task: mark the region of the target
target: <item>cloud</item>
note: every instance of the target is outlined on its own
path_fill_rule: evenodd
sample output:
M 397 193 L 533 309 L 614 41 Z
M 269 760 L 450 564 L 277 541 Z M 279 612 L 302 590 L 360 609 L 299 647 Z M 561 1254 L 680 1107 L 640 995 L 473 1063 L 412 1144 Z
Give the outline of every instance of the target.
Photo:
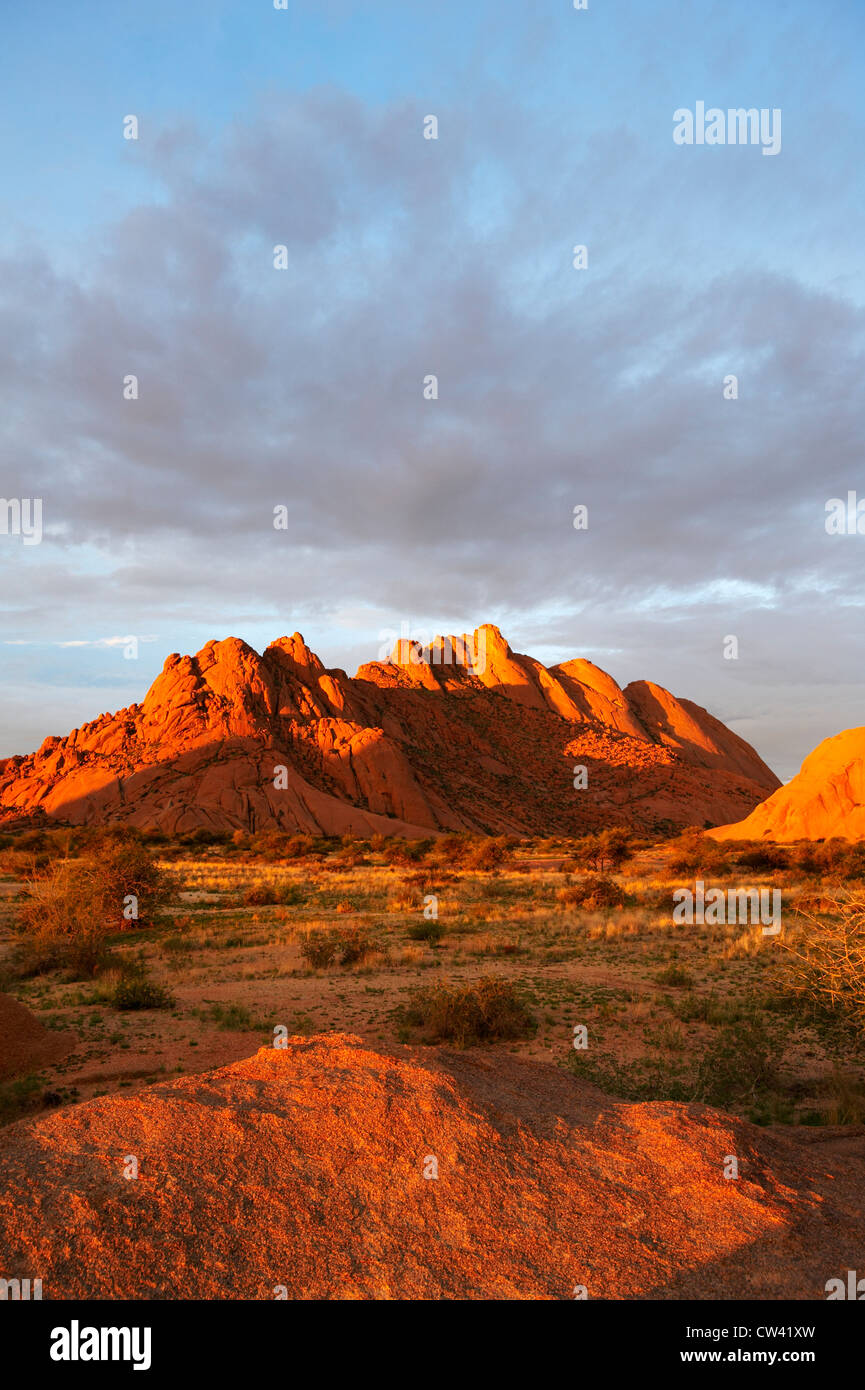
M 46 643 L 20 639 L 4 642 L 3 645 L 16 646 L 28 646 L 32 645 L 55 646 L 65 649 L 70 648 L 110 648 L 127 646 L 132 642 L 141 642 L 150 643 L 158 640 L 154 634 L 147 636 L 136 636 L 114 637 L 94 639 L 72 639 Z
M 11 642 L 111 648 L 129 639 L 61 637 L 70 630 L 160 630 L 170 651 L 188 630 L 273 621 L 274 633 L 305 623 L 338 661 L 340 613 L 370 611 L 368 637 L 405 619 L 460 630 L 494 619 L 524 649 L 564 656 L 619 650 L 616 677 L 648 676 L 754 725 L 750 737 L 784 771 L 846 714 L 859 658 L 829 616 L 859 599 L 862 548 L 856 539 L 825 535 L 824 501 L 864 482 L 861 392 L 865 314 L 855 299 L 766 251 L 792 233 L 805 244 L 817 236 L 824 210 L 804 198 L 795 148 L 770 162 L 731 148 L 700 164 L 672 144 L 666 108 L 567 140 L 533 103 L 484 81 L 442 113 L 440 140 L 422 140 L 422 102 L 371 103 L 336 89 L 270 97 L 264 109 L 214 133 L 169 124 L 142 153 L 161 196 L 124 214 L 89 243 L 76 275 L 36 245 L 6 257 L 0 293 L 0 387 L 6 422 L 3 495 L 42 496 L 46 539 L 27 553 L 0 537 L 3 621 Z M 808 177 L 826 184 L 847 157 L 843 140 Z M 722 638 L 731 631 L 742 637 L 739 664 L 721 662 Z M 574 243 L 589 245 L 589 269 L 571 268 Z M 589 506 L 589 530 L 573 530 L 574 504 Z M 724 401 L 722 379 L 737 374 L 740 399 Z M 138 376 L 139 399 L 123 400 L 123 376 Z M 273 269 L 275 244 L 288 246 L 289 270 Z M 438 400 L 423 399 L 423 379 L 438 376 Z M 288 507 L 288 529 L 274 530 L 273 508 Z M 362 640 L 352 619 L 344 643 L 355 652 Z

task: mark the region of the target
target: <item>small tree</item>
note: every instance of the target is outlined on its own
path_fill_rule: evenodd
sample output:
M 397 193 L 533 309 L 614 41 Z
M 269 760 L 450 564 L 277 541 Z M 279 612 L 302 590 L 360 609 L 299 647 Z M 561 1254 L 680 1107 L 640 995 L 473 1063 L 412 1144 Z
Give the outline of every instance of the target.
M 579 866 L 591 869 L 598 874 L 619 868 L 624 861 L 629 857 L 631 833 L 627 828 L 614 827 L 586 836 L 576 842 L 572 856 Z
M 27 898 L 18 915 L 18 925 L 29 941 L 51 963 L 70 965 L 76 974 L 93 976 L 107 957 L 107 937 L 125 927 L 150 925 L 157 919 L 167 895 L 167 881 L 146 846 L 133 837 L 113 835 L 106 838 L 81 860 L 63 860 L 53 865 L 46 874 L 31 881 Z

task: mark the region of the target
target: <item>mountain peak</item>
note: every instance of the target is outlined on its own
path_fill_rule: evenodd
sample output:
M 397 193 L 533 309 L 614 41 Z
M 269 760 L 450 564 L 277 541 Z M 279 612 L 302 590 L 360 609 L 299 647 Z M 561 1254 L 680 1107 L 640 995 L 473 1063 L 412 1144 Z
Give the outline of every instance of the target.
M 406 637 L 397 642 L 392 659 L 361 666 L 355 678 L 325 667 L 298 632 L 274 640 L 261 655 L 236 636 L 207 642 L 194 657 L 171 653 L 141 704 L 90 722 L 63 738 L 45 741 L 37 753 L 0 763 L 0 819 L 40 811 L 71 823 L 113 820 L 172 833 L 195 829 L 259 829 L 268 825 L 312 833 L 422 835 L 446 829 L 497 833 L 581 833 L 614 820 L 643 827 L 714 823 L 743 816 L 779 784 L 751 747 L 705 711 L 649 682 L 634 682 L 624 690 L 594 664 L 577 659 L 549 669 L 534 658 L 514 652 L 496 624 L 484 623 L 469 634 L 436 637 L 427 647 Z M 572 778 L 575 761 L 589 768 L 588 788 L 576 794 Z

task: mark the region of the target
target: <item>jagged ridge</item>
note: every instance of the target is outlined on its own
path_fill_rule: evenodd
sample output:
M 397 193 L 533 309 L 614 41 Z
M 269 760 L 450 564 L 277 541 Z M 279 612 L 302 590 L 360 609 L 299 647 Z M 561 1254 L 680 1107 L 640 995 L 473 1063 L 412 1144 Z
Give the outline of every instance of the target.
M 63 738 L 49 737 L 35 754 L 0 761 L 0 812 L 6 818 L 39 813 L 75 823 L 110 820 L 177 833 L 197 828 L 258 830 L 271 825 L 305 832 L 414 835 L 446 830 L 498 833 L 577 833 L 613 819 L 638 826 L 714 824 L 744 815 L 778 786 L 778 780 L 749 745 L 701 708 L 649 682 L 634 682 L 624 689 L 591 662 L 578 659 L 548 669 L 530 657 L 514 653 L 497 628 L 486 624 L 468 638 L 440 638 L 424 653 L 414 643 L 398 642 L 390 661 L 362 665 L 353 679 L 340 669 L 327 670 L 298 633 L 272 643 L 261 656 L 237 638 L 209 642 L 195 657 L 172 654 L 142 703 L 98 718 Z M 588 767 L 588 788 L 573 789 L 574 763 Z

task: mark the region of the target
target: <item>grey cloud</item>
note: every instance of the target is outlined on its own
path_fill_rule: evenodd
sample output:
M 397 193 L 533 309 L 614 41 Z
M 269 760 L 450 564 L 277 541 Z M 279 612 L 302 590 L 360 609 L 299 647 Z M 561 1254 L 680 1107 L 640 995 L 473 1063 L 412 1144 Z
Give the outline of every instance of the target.
M 751 204 L 762 235 L 791 209 L 795 193 L 758 163 L 728 162 L 712 183 L 705 166 L 673 164 L 671 150 L 647 159 L 646 140 L 626 131 L 562 149 L 519 103 L 474 98 L 449 113 L 448 140 L 423 142 L 419 104 L 374 110 L 335 91 L 282 99 L 217 142 L 191 128 L 163 133 L 152 148 L 166 200 L 133 211 L 108 230 L 77 283 L 34 250 L 3 266 L 0 325 L 6 495 L 43 495 L 48 533 L 35 568 L 8 544 L 0 550 L 6 635 L 163 630 L 198 617 L 220 629 L 236 614 L 307 614 L 322 626 L 347 601 L 403 615 L 465 614 L 464 626 L 497 619 L 517 647 L 561 646 L 560 656 L 618 647 L 617 678 L 650 677 L 755 727 L 747 736 L 788 768 L 850 708 L 859 655 L 825 618 L 858 592 L 862 553 L 855 539 L 825 536 L 823 502 L 865 482 L 862 471 L 863 310 L 849 300 L 748 263 L 744 245 L 706 237 L 688 200 L 695 194 L 703 223 Z M 693 601 L 714 580 L 770 589 L 777 603 Z M 753 637 L 735 672 L 717 660 L 720 633 L 741 630 Z M 140 400 L 123 402 L 120 384 L 127 371 L 140 375 Z M 571 245 L 590 244 L 590 271 L 570 268 Z M 423 401 L 420 382 L 431 371 L 439 376 L 440 400 Z M 725 372 L 740 376 L 740 401 L 721 400 Z M 573 532 L 574 503 L 590 506 L 590 531 Z M 273 244 L 289 246 L 291 269 L 272 270 Z M 272 508 L 289 505 L 289 532 L 273 531 Z M 652 609 L 653 592 L 672 593 L 672 607 Z M 802 208 L 803 237 L 816 227 Z

